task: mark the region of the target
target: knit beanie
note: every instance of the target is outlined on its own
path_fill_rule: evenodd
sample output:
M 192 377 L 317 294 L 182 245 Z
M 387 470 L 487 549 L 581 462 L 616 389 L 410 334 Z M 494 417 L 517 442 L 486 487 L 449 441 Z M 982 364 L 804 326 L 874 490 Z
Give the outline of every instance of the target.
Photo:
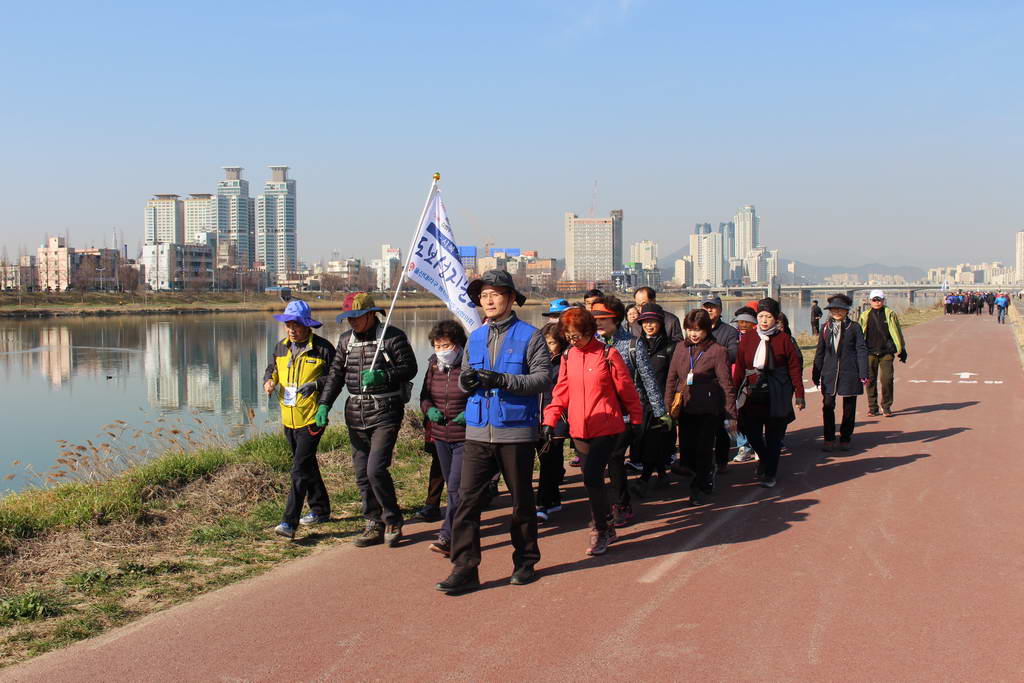
M 781 311 L 780 305 L 774 298 L 765 298 L 758 301 L 757 310 L 759 312 L 768 312 L 775 318 L 779 318 Z

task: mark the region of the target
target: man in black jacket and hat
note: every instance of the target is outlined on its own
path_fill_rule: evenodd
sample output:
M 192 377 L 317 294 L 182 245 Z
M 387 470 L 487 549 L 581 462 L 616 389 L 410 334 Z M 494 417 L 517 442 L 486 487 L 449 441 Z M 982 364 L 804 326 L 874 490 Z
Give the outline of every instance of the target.
M 485 316 L 487 323 L 471 333 L 464 353 L 460 384 L 469 394 L 465 410 L 466 429 L 459 503 L 453 522 L 451 545 L 452 572 L 447 579 L 437 584 L 437 590 L 453 595 L 473 590 L 480 586 L 478 569 L 481 559 L 480 536 L 480 517 L 493 476 L 500 471 L 512 498 L 511 538 L 513 547 L 513 571 L 510 582 L 517 586 L 535 580 L 535 565 L 540 558 L 537 536 L 537 521 L 532 484 L 535 447 L 539 434 L 539 396 L 550 387 L 550 354 L 541 331 L 518 318 L 512 310 L 513 304 L 522 305 L 527 297 L 517 291 L 510 273 L 492 269 L 468 285 L 467 294 Z
M 361 292 L 347 295 L 337 322 L 347 321 L 350 328 L 339 336 L 335 355 L 319 400 L 316 421 L 318 425 L 326 424 L 329 410 L 344 388 L 350 392 L 345 405 L 345 418 L 349 433 L 356 481 L 361 493 L 363 514 L 366 519 L 364 531 L 353 543 L 359 548 L 384 542 L 393 548 L 401 539 L 403 521 L 389 467 L 411 389 L 411 381 L 417 374 L 417 361 L 404 332 L 393 326 L 382 327 L 378 316 L 384 309 L 376 307 L 370 294 Z

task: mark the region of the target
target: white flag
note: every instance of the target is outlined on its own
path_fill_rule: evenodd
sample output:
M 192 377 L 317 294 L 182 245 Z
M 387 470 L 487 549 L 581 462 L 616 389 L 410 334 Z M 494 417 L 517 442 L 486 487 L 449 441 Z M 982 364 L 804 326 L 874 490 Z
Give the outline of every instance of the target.
M 457 317 L 470 333 L 481 325 L 479 314 L 466 292 L 469 282 L 450 226 L 439 190 L 435 188 L 428 202 L 428 206 L 414 242 L 408 265 L 407 277 L 438 297 Z

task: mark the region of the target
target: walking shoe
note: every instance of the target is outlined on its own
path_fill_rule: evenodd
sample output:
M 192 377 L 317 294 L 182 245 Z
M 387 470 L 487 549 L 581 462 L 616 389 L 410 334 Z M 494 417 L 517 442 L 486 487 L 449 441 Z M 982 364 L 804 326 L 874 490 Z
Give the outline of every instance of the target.
M 840 441 L 838 445 L 838 450 L 841 451 L 849 451 L 850 449 L 850 443 L 847 441 Z
M 549 516 L 546 508 L 542 508 L 538 507 L 536 510 L 536 514 L 538 521 L 543 522 L 548 522 Z
M 638 472 L 643 472 L 643 464 L 641 463 L 635 462 L 631 460 L 627 460 L 625 464 L 629 467 Z
M 775 477 L 768 477 L 766 476 L 763 480 L 760 485 L 765 488 L 773 488 L 777 483 Z
M 821 450 L 825 452 L 833 452 L 835 448 L 835 445 L 833 441 L 825 441 L 822 446 Z
M 581 465 L 581 461 L 579 456 L 578 455 L 573 457 L 570 461 L 570 466 L 575 467 L 580 467 Z
M 693 475 L 693 471 L 688 467 L 684 465 L 681 461 L 677 460 L 672 463 L 670 467 L 671 471 L 675 474 L 682 477 L 688 477 Z
M 331 517 L 329 514 L 325 515 L 321 515 L 311 512 L 299 520 L 299 525 L 313 525 L 326 523 L 331 521 Z
M 432 506 L 424 506 L 410 517 L 408 521 L 412 523 L 430 523 L 440 521 L 442 517 L 439 509 Z
M 284 522 L 282 522 L 274 528 L 274 533 L 290 540 L 294 539 L 296 528 L 289 524 Z
M 739 463 L 752 461 L 755 457 L 753 451 L 753 449 L 747 446 L 738 447 L 736 456 L 734 456 L 733 461 Z
M 442 538 L 440 538 L 429 545 L 429 549 L 434 552 L 441 554 L 445 557 L 450 556 L 451 546 L 450 540 Z
M 612 505 L 612 525 L 616 527 L 623 527 L 629 525 L 634 520 L 634 514 L 630 505 Z
M 525 585 L 531 583 L 536 580 L 537 575 L 533 565 L 524 565 L 515 569 L 511 576 L 510 581 L 510 585 Z
M 883 409 L 883 415 L 886 417 L 893 417 L 893 413 L 891 409 Z
M 480 587 L 478 572 L 476 568 L 466 571 L 461 571 L 455 570 L 450 574 L 448 578 L 436 585 L 436 590 L 443 592 L 449 595 L 456 595 L 468 592 L 476 589 Z
M 695 507 L 705 504 L 705 499 L 704 495 L 699 489 L 691 490 L 690 505 Z
M 759 460 L 759 463 L 755 470 L 755 480 L 761 480 L 765 476 L 765 471 Z
M 614 526 L 609 525 L 606 530 L 605 533 L 607 544 L 609 545 L 617 540 L 617 534 L 616 530 Z
M 586 551 L 586 555 L 593 556 L 600 555 L 606 552 L 608 544 L 606 533 L 593 528 L 590 532 L 589 545 Z
M 869 409 L 867 415 L 871 417 L 878 417 L 880 414 L 878 410 L 876 409 Z
M 396 524 L 388 524 L 384 532 L 383 537 L 384 542 L 390 547 L 396 547 L 402 538 L 402 523 Z
M 357 547 L 365 547 L 382 543 L 384 542 L 384 527 L 379 523 L 371 521 L 367 521 L 365 528 L 361 535 L 355 539 L 354 544 Z

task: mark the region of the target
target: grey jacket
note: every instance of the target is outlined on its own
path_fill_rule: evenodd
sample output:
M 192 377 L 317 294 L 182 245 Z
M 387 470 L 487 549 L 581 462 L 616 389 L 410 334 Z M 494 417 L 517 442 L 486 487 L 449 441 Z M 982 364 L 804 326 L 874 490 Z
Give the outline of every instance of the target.
M 504 374 L 507 392 L 525 396 L 540 395 L 552 388 L 552 381 L 550 375 L 550 354 L 541 331 L 537 330 L 531 337 L 526 354 L 526 366 L 529 371 L 525 374 Z M 503 428 L 495 428 L 489 424 L 483 427 L 466 426 L 466 440 L 487 443 L 523 443 L 537 441 L 539 433 L 539 421 L 531 427 Z M 498 322 L 488 321 L 488 345 L 492 365 L 500 351 L 507 331 L 518 318 L 513 311 L 508 318 Z M 472 369 L 469 363 L 469 353 L 463 355 L 460 385 L 465 390 L 464 378 L 466 372 Z

